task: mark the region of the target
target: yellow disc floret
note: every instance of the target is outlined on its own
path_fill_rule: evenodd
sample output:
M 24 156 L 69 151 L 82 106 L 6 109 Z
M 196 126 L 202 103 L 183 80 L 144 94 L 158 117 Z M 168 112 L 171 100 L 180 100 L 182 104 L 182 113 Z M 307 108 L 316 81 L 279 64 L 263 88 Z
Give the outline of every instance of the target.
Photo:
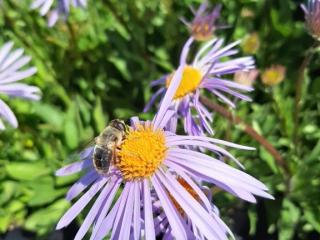
M 183 71 L 182 78 L 179 86 L 175 93 L 174 100 L 181 98 L 185 96 L 190 93 L 194 92 L 198 87 L 202 79 L 202 73 L 196 68 L 190 66 L 186 66 Z M 168 88 L 174 74 L 172 74 L 167 78 L 166 83 L 166 87 Z
M 273 86 L 278 84 L 284 80 L 286 72 L 286 68 L 284 66 L 280 65 L 274 65 L 269 68 L 265 70 L 262 74 L 261 78 L 263 83 L 268 86 Z
M 153 127 L 140 125 L 135 129 L 130 129 L 117 154 L 117 160 L 114 165 L 119 169 L 122 174 L 123 178 L 128 181 L 134 180 L 138 180 L 142 178 L 146 178 L 152 176 L 157 169 L 164 160 L 166 156 L 166 152 L 167 148 L 165 144 L 165 136 L 163 130 L 154 130 Z

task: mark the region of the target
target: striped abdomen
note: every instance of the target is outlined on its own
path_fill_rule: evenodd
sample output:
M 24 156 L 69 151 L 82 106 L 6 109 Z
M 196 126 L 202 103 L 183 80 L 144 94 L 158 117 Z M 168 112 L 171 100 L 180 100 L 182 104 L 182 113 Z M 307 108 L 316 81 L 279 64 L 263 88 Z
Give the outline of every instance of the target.
M 94 149 L 93 158 L 93 163 L 96 169 L 99 173 L 104 173 L 104 174 L 108 172 L 110 165 L 110 164 L 112 161 L 114 153 L 112 149 L 104 148 L 98 145 L 96 145 Z

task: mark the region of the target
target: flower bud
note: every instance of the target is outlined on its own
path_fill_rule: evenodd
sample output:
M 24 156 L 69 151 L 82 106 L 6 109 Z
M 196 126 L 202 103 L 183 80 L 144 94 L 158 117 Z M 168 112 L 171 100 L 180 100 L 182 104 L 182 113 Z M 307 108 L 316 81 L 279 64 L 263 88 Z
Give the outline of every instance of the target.
M 317 40 L 320 40 L 320 0 L 309 0 L 307 6 L 302 4 L 301 6 L 305 14 L 306 26 L 311 36 Z

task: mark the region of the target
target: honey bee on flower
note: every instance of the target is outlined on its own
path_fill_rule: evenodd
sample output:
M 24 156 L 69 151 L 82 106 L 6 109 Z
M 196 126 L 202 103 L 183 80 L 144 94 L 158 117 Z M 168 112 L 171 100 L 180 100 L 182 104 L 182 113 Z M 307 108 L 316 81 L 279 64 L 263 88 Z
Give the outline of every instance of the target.
M 182 63 L 170 78 L 170 83 L 157 113 L 152 120 L 143 121 L 136 117 L 131 118 L 131 124 L 127 128 L 116 152 L 115 158 L 106 172 L 100 173 L 94 164 L 94 148 L 87 148 L 81 156 L 81 160 L 64 167 L 57 171 L 58 176 L 70 175 L 84 170 L 86 174 L 74 184 L 67 193 L 67 199 L 71 200 L 84 193 L 62 217 L 57 226 L 58 230 L 70 224 L 85 207 L 95 198 L 94 202 L 75 238 L 77 240 L 84 238 L 90 227 L 93 226 L 91 238 L 99 240 L 111 235 L 111 239 L 144 239 L 151 240 L 155 239 L 158 232 L 157 225 L 154 216 L 154 204 L 159 203 L 167 220 L 171 236 L 176 239 L 189 239 L 196 234 L 192 231 L 199 231 L 204 239 L 227 239 L 231 235 L 227 228 L 204 196 L 203 190 L 198 184 L 198 180 L 214 184 L 234 195 L 250 202 L 256 202 L 254 195 L 272 199 L 273 198 L 267 191 L 267 187 L 261 182 L 240 170 L 236 169 L 217 159 L 218 155 L 228 157 L 240 164 L 235 157 L 225 150 L 222 146 L 248 150 L 252 150 L 252 148 L 239 145 L 217 139 L 201 136 L 189 136 L 179 135 L 165 127 L 176 112 L 170 109 L 171 103 L 181 83 L 185 69 L 185 60 L 191 40 L 184 47 L 181 61 Z M 206 149 L 216 156 L 215 158 L 197 150 L 201 147 Z M 119 198 L 115 195 L 122 189 Z M 191 150 L 185 147 L 192 146 Z M 181 215 L 182 210 L 185 215 Z

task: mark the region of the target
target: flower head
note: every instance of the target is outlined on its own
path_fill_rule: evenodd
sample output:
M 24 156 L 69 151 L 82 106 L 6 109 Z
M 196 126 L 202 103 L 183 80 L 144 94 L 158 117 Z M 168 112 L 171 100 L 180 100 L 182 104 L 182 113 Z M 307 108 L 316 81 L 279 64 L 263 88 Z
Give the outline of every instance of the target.
M 50 27 L 54 26 L 57 21 L 60 17 L 64 19 L 65 20 L 69 14 L 70 12 L 70 8 L 71 6 L 76 7 L 85 7 L 87 3 L 87 0 L 34 0 L 31 5 L 31 9 L 39 9 L 41 15 L 43 16 L 49 13 L 50 9 L 53 8 L 49 15 L 48 24 Z M 57 7 L 52 7 L 55 5 Z
M 227 76 L 233 74 L 238 71 L 246 71 L 254 68 L 254 61 L 252 57 L 244 57 L 227 60 L 225 59 L 239 52 L 233 48 L 240 42 L 236 42 L 223 47 L 223 40 L 219 39 L 213 39 L 206 44 L 200 49 L 191 63 L 184 62 L 189 51 L 189 47 L 194 39 L 190 38 L 185 45 L 184 52 L 181 53 L 180 64 L 186 64 L 183 70 L 181 82 L 174 96 L 170 107 L 175 110 L 177 114 L 171 119 L 168 127 L 174 130 L 178 118 L 181 117 L 184 121 L 184 131 L 191 135 L 202 135 L 206 132 L 213 134 L 210 124 L 213 120 L 211 114 L 199 100 L 199 97 L 202 89 L 205 89 L 217 96 L 219 99 L 232 107 L 236 106 L 225 94 L 248 101 L 252 100 L 241 92 L 253 91 L 251 87 L 227 80 Z M 155 93 L 143 111 L 148 111 L 151 106 L 155 101 L 157 97 L 164 94 L 170 85 L 172 74 L 162 76 L 159 80 L 152 81 L 151 86 L 162 85 L 162 87 Z M 196 115 L 192 114 L 195 109 Z
M 311 36 L 318 40 L 320 39 L 320 0 L 309 0 L 307 5 L 306 7 L 303 3 L 301 6 L 305 14 L 306 24 L 308 30 Z
M 280 65 L 273 65 L 265 70 L 262 74 L 261 77 L 263 83 L 268 86 L 273 86 L 278 84 L 284 80 L 286 72 L 286 68 L 284 66 Z
M 39 88 L 18 82 L 19 81 L 31 76 L 36 73 L 37 69 L 33 67 L 22 70 L 21 69 L 30 62 L 31 58 L 22 54 L 24 53 L 23 49 L 19 49 L 12 51 L 13 43 L 8 41 L 0 50 L 0 94 L 5 95 L 11 97 L 16 97 L 33 100 L 37 100 L 41 97 L 39 95 L 40 91 Z M 0 99 L 0 117 L 4 119 L 12 126 L 16 128 L 18 124 L 17 120 L 14 114 L 9 107 L 4 101 Z M 3 123 L 0 118 L 0 130 L 5 128 Z
M 217 5 L 212 11 L 211 13 L 207 13 L 206 11 L 208 7 L 208 2 L 204 1 L 200 6 L 197 11 L 193 11 L 195 16 L 192 22 L 190 23 L 185 20 L 182 18 L 181 20 L 186 24 L 190 31 L 193 38 L 199 41 L 205 41 L 211 39 L 215 30 L 220 27 L 216 26 L 216 21 L 220 15 L 221 5 Z
M 240 16 L 244 18 L 253 18 L 255 15 L 254 11 L 249 8 L 243 7 L 241 11 Z
M 260 42 L 259 38 L 258 33 L 254 32 L 256 33 L 252 33 L 246 36 L 244 40 L 241 45 L 243 52 L 247 54 L 255 54 L 258 50 L 260 46 Z
M 85 192 L 60 220 L 57 226 L 58 229 L 68 225 L 86 206 L 96 196 L 100 192 L 74 239 L 82 239 L 92 224 L 93 228 L 91 239 L 102 239 L 111 232 L 111 239 L 155 239 L 156 233 L 153 206 L 154 201 L 158 201 L 168 221 L 173 236 L 177 239 L 190 239 L 190 223 L 207 239 L 227 239 L 228 233 L 222 229 L 206 200 L 204 200 L 201 188 L 197 185 L 195 178 L 214 184 L 243 199 L 255 202 L 254 195 L 272 198 L 266 191 L 265 185 L 247 174 L 230 166 L 223 162 L 196 150 L 200 147 L 205 148 L 214 154 L 226 156 L 238 162 L 233 156 L 224 149 L 220 145 L 250 150 L 250 148 L 212 138 L 197 136 L 180 136 L 164 128 L 175 113 L 170 108 L 170 104 L 180 83 L 184 67 L 183 63 L 177 70 L 172 78 L 171 83 L 164 97 L 157 113 L 151 121 L 142 121 L 135 117 L 131 119 L 131 123 L 124 139 L 115 150 L 115 157 L 111 164 L 109 173 L 105 175 L 98 174 L 92 163 L 92 156 L 93 148 L 88 149 L 81 155 L 82 161 L 71 164 L 57 171 L 57 175 L 67 175 L 86 170 L 86 174 L 72 186 L 67 195 L 67 199 L 71 200 Z M 182 182 L 187 182 L 199 197 L 198 199 Z M 116 192 L 124 186 L 120 196 L 116 199 Z M 177 208 L 177 203 L 186 216 L 182 216 Z M 196 147 L 191 149 L 186 148 L 186 146 Z M 184 181 L 179 181 L 177 176 Z

